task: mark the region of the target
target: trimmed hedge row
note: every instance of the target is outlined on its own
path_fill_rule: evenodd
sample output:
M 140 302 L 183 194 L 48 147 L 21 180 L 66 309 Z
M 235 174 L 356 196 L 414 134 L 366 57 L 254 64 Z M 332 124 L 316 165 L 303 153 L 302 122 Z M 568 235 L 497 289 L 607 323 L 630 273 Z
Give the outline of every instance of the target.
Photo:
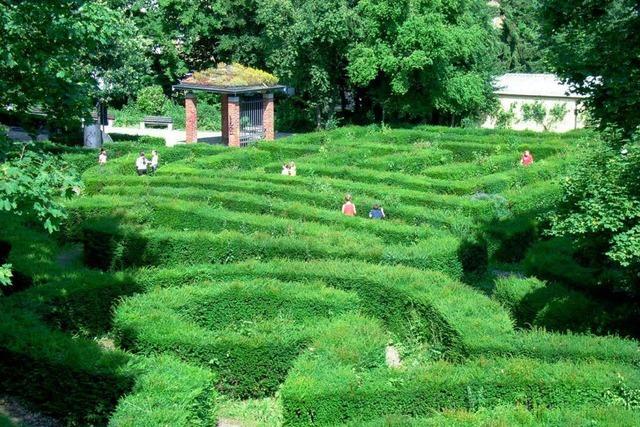
M 598 316 L 602 314 L 602 309 L 598 304 L 579 292 L 573 291 L 560 284 L 543 282 L 535 278 L 506 277 L 497 279 L 493 297 L 511 311 L 519 326 L 524 327 L 528 325 L 559 331 L 570 330 L 576 332 L 584 332 L 597 329 L 598 323 Z
M 361 199 L 381 202 L 385 205 L 392 206 L 397 218 L 408 216 L 402 213 L 404 208 L 426 207 L 456 209 L 469 214 L 487 214 L 487 209 L 491 209 L 491 204 L 468 197 L 440 194 L 411 190 L 379 184 L 375 185 L 355 182 L 347 180 L 316 177 L 291 177 L 272 174 L 265 174 L 258 171 L 244 172 L 236 172 L 232 176 L 223 178 L 208 171 L 184 167 L 172 167 L 172 176 L 159 176 L 150 178 L 126 177 L 103 178 L 99 180 L 91 180 L 86 184 L 90 192 L 97 193 L 103 187 L 109 185 L 124 185 L 144 183 L 146 185 L 163 185 L 209 189 L 257 192 L 269 195 L 276 194 L 284 198 L 296 198 L 296 194 L 302 190 L 305 199 L 330 206 L 341 206 L 345 192 L 356 196 L 356 204 Z
M 328 288 L 320 283 L 285 283 L 273 280 L 259 280 L 244 282 L 220 283 L 159 290 L 125 300 L 116 310 L 114 330 L 118 341 L 123 347 L 146 355 L 173 353 L 182 359 L 215 369 L 219 374 L 218 388 L 223 392 L 240 398 L 259 397 L 273 394 L 284 379 L 293 361 L 322 326 L 326 320 L 357 309 L 359 302 L 355 296 L 339 290 Z
M 129 362 L 130 357 L 119 351 L 105 351 L 94 342 L 75 339 L 63 333 L 50 330 L 42 324 L 36 316 L 26 311 L 9 310 L 4 306 L 0 310 L 0 388 L 5 392 L 30 402 L 45 414 L 61 419 L 70 424 L 78 423 L 83 425 L 104 424 L 120 396 L 130 390 L 134 381 L 134 375 Z
M 584 405 L 606 405 L 609 401 L 607 393 L 615 394 L 621 380 L 631 389 L 640 389 L 640 371 L 636 368 L 601 362 L 559 362 L 550 364 L 532 359 L 520 358 L 469 361 L 463 365 L 455 365 L 441 361 L 421 368 L 393 369 L 383 368 L 359 372 L 349 365 L 311 357 L 300 357 L 281 389 L 282 401 L 285 423 L 292 426 L 335 425 L 353 419 L 359 420 L 374 419 L 387 414 L 410 414 L 414 416 L 425 416 L 442 409 L 462 409 L 467 410 L 509 404 L 523 405 L 527 407 L 574 407 Z
M 361 217 L 345 217 L 340 211 L 325 209 L 298 202 L 240 192 L 221 192 L 186 188 L 164 187 L 148 187 L 143 190 L 139 187 L 120 187 L 113 186 L 103 188 L 101 195 L 85 199 L 79 199 L 66 206 L 70 211 L 71 220 L 66 223 L 79 226 L 85 215 L 104 214 L 103 201 L 112 200 L 108 195 L 124 196 L 129 199 L 120 198 L 115 206 L 121 208 L 124 200 L 131 200 L 132 196 L 142 197 L 145 204 L 148 198 L 172 198 L 190 202 L 198 202 L 199 207 L 207 205 L 227 209 L 236 212 L 247 212 L 257 214 L 276 215 L 280 217 L 324 224 L 341 229 L 355 230 L 373 234 L 389 243 L 411 243 L 417 240 L 446 233 L 434 227 L 423 225 L 419 227 L 405 224 L 396 220 L 374 221 Z M 444 212 L 434 212 L 434 216 L 444 216 Z M 108 207 L 113 211 L 113 206 Z
M 146 287 L 156 286 L 169 287 L 179 284 L 195 284 L 213 281 L 268 277 L 286 281 L 321 280 L 335 287 L 356 292 L 362 301 L 364 314 L 380 319 L 388 329 L 403 340 L 426 342 L 446 353 L 453 359 L 469 353 L 477 353 L 487 348 L 495 347 L 503 337 L 513 333 L 512 324 L 506 311 L 495 302 L 483 296 L 476 291 L 439 273 L 403 267 L 387 267 L 351 261 L 347 264 L 335 261 L 295 261 L 279 260 L 267 263 L 247 262 L 230 265 L 186 267 L 164 270 L 151 270 L 139 278 L 140 284 Z
M 335 236 L 323 235 L 320 241 L 317 237 L 304 235 L 273 237 L 265 233 L 244 234 L 234 231 L 223 231 L 219 233 L 200 231 L 179 231 L 138 227 L 126 224 L 118 224 L 117 220 L 96 221 L 83 224 L 83 239 L 85 259 L 89 266 L 105 269 L 118 269 L 131 266 L 212 263 L 223 264 L 252 258 L 263 259 L 282 258 L 307 260 L 318 258 L 371 261 L 392 265 L 405 265 L 442 271 L 455 278 L 461 277 L 463 273 L 463 262 L 470 258 L 466 255 L 467 251 L 476 252 L 476 246 L 461 245 L 460 241 L 453 237 L 437 237 L 409 246 L 375 244 L 371 241 L 361 244 L 360 240 L 345 239 L 339 234 Z M 477 270 L 487 266 L 471 264 L 467 268 Z
M 136 369 L 142 372 L 138 377 L 131 393 L 120 399 L 114 413 L 109 420 L 109 427 L 202 426 L 215 426 L 215 401 L 217 394 L 214 386 L 215 378 L 211 371 L 186 364 L 167 356 L 154 357 L 138 359 Z
M 314 213 L 318 211 L 304 206 L 273 202 L 257 196 L 247 196 L 235 193 L 230 197 L 219 197 L 231 208 L 243 208 L 249 212 L 239 212 L 218 206 L 208 206 L 203 203 L 195 203 L 181 199 L 150 196 L 148 191 L 143 197 L 138 193 L 136 198 L 121 196 L 101 195 L 68 203 L 66 207 L 69 211 L 69 219 L 64 223 L 65 235 L 78 240 L 83 222 L 93 217 L 103 215 L 120 216 L 128 222 L 173 228 L 179 230 L 206 230 L 211 232 L 232 229 L 247 233 L 260 231 L 268 233 L 273 236 L 294 235 L 303 235 L 321 237 L 335 235 L 342 238 L 358 240 L 362 245 L 388 243 L 412 243 L 425 238 L 447 235 L 432 228 L 408 226 L 381 221 L 373 221 L 363 218 L 348 218 L 336 211 L 319 211 L 328 224 L 316 222 L 303 216 L 310 210 Z M 117 189 L 118 193 L 136 194 L 135 189 Z M 271 212 L 260 211 L 271 207 L 279 208 L 274 217 Z M 290 218 L 289 212 L 300 215 L 296 219 Z M 204 197 L 208 197 L 209 192 L 205 192 Z M 209 197 L 210 205 L 213 197 Z
M 510 426 L 529 427 L 576 426 L 623 427 L 630 427 L 640 425 L 640 411 L 614 406 L 592 406 L 548 409 L 544 408 L 534 408 L 530 410 L 523 406 L 508 406 L 500 406 L 490 409 L 482 408 L 477 411 L 457 410 L 453 411 L 449 410 L 438 412 L 425 418 L 411 418 L 407 416 L 393 415 L 388 415 L 382 418 L 368 422 L 360 420 L 344 424 L 343 427 L 458 427 L 483 426 Z
M 68 333 L 90 336 L 102 335 L 111 329 L 112 310 L 121 297 L 138 292 L 143 289 L 124 274 L 111 275 L 87 270 L 64 271 L 54 260 L 56 249 L 50 236 L 26 229 L 18 223 L 9 230 L 14 250 L 28 250 L 31 256 L 39 261 L 31 265 L 20 264 L 36 277 L 44 277 L 42 284 L 0 300 L 0 389 L 27 401 L 44 413 L 55 417 L 71 425 L 104 425 L 120 397 L 131 389 L 135 382 L 135 388 L 141 395 L 132 395 L 119 404 L 114 425 L 157 425 L 156 421 L 185 421 L 184 425 L 193 425 L 196 420 L 202 420 L 202 425 L 214 425 L 212 415 L 204 402 L 209 402 L 214 397 L 212 393 L 213 381 L 201 392 L 199 388 L 203 383 L 196 369 L 172 364 L 151 362 L 147 364 L 118 350 L 105 350 L 95 341 L 72 336 L 47 328 L 45 322 Z M 162 372 L 156 371 L 151 375 L 145 370 L 148 366 L 157 366 Z M 166 381 L 162 389 L 155 386 L 162 381 Z M 139 378 L 140 372 L 146 372 L 144 378 Z M 26 236 L 39 238 L 26 241 Z
M 343 200 L 343 194 L 355 189 L 345 185 L 336 188 L 334 179 L 326 184 L 319 182 L 309 182 L 309 186 L 299 185 L 292 185 L 285 180 L 273 183 L 256 179 L 255 173 L 252 177 L 257 180 L 231 178 L 222 180 L 213 178 L 190 177 L 186 179 L 180 176 L 168 177 L 157 177 L 142 181 L 137 177 L 115 177 L 89 181 L 88 185 L 92 192 L 102 192 L 103 188 L 123 187 L 132 187 L 139 188 L 141 192 L 145 191 L 141 186 L 156 189 L 169 188 L 178 189 L 188 194 L 192 191 L 198 191 L 200 196 L 204 192 L 242 192 L 256 196 L 278 198 L 287 203 L 300 202 L 310 207 L 319 207 L 326 209 L 333 207 L 338 213 Z M 472 227 L 472 222 L 463 210 L 473 214 L 487 213 L 493 210 L 491 203 L 478 200 L 463 201 L 460 197 L 444 196 L 431 200 L 426 208 L 423 193 L 412 192 L 420 201 L 413 200 L 418 206 L 406 205 L 406 200 L 399 197 L 393 192 L 377 191 L 373 194 L 357 192 L 355 201 L 361 215 L 368 213 L 367 208 L 374 203 L 382 203 L 389 219 L 398 219 L 412 225 L 435 225 L 448 227 L 453 231 L 465 236 Z M 234 177 L 242 174 L 235 172 Z
M 286 281 L 320 280 L 342 289 L 355 291 L 360 297 L 365 314 L 381 319 L 387 328 L 405 342 L 415 341 L 427 342 L 447 353 L 453 360 L 458 355 L 524 356 L 547 361 L 571 360 L 610 360 L 640 366 L 640 350 L 636 342 L 619 338 L 550 333 L 536 330 L 515 333 L 508 314 L 498 303 L 473 290 L 438 273 L 421 271 L 406 267 L 384 267 L 357 262 L 315 261 L 306 262 L 278 260 L 267 263 L 249 262 L 219 266 L 200 266 L 148 271 L 138 279 L 141 286 L 171 287 L 179 284 L 195 284 L 213 281 L 268 277 Z

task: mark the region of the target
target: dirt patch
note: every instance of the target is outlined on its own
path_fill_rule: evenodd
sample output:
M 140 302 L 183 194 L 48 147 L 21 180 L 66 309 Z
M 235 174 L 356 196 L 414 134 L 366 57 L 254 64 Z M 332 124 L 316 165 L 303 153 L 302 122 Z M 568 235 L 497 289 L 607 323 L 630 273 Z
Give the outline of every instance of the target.
M 2 414 L 9 418 L 16 426 L 31 427 L 62 427 L 63 425 L 60 421 L 30 409 L 15 399 L 7 396 L 0 396 L 0 414 Z

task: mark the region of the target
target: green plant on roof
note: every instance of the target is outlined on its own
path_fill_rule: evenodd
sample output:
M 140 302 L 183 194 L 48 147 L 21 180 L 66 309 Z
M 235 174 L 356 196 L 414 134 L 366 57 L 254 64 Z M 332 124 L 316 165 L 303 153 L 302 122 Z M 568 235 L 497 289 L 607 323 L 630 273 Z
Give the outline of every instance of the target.
M 219 63 L 217 67 L 196 72 L 191 76 L 184 80 L 183 83 L 187 83 L 211 86 L 224 86 L 228 87 L 249 86 L 270 86 L 278 84 L 278 78 L 271 74 L 264 71 L 245 66 L 235 63 L 228 65 L 224 63 Z

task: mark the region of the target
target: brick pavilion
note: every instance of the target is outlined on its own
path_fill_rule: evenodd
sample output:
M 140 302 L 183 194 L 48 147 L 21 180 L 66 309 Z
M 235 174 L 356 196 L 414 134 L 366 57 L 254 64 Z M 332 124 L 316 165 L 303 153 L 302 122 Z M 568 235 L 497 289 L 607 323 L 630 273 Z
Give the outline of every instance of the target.
M 230 146 L 240 147 L 257 140 L 271 140 L 275 139 L 274 120 L 274 92 L 279 91 L 285 91 L 286 87 L 278 84 L 277 78 L 265 72 L 236 64 L 229 65 L 221 64 L 216 68 L 194 73 L 181 81 L 172 89 L 185 91 L 186 137 L 186 143 L 197 143 L 197 92 L 209 92 L 221 95 L 221 120 L 222 142 Z

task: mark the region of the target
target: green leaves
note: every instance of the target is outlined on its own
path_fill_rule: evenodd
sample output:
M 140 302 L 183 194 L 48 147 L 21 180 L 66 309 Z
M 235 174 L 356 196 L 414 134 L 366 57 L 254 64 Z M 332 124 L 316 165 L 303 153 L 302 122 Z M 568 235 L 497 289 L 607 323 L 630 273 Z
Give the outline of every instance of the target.
M 2 264 L 4 265 L 0 265 L 0 285 L 4 286 L 8 286 L 11 285 L 11 278 L 13 275 L 11 270 L 12 266 L 11 264 Z
M 82 184 L 76 174 L 66 163 L 51 155 L 35 151 L 31 144 L 13 144 L 20 147 L 16 150 L 11 150 L 12 145 L 5 145 L 5 151 L 0 153 L 0 158 L 6 159 L 0 166 L 0 211 L 6 211 L 20 216 L 35 217 L 49 233 L 54 232 L 62 219 L 66 218 L 66 214 L 61 203 L 66 198 L 81 190 Z M 0 139 L 5 137 L 0 133 Z

